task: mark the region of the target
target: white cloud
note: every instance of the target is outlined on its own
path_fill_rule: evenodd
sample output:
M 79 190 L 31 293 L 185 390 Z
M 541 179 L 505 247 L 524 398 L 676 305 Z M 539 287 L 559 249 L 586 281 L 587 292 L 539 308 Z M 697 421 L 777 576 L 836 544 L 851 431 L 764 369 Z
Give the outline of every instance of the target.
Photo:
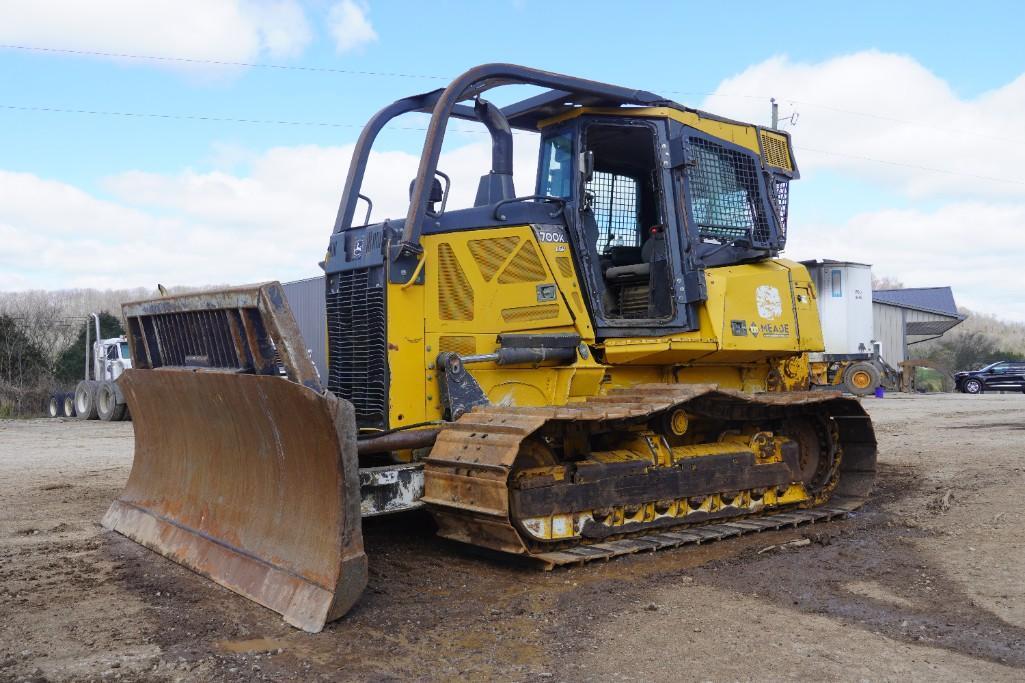
M 0 172 L 0 290 L 37 288 L 153 286 L 154 282 L 195 285 L 228 282 L 236 284 L 273 279 L 287 280 L 316 274 L 333 224 L 353 147 L 309 146 L 275 148 L 253 156 L 245 173 L 183 171 L 172 175 L 133 171 L 106 179 L 104 186 L 114 199 L 102 199 L 73 186 L 25 173 Z M 372 154 L 362 191 L 374 200 L 374 220 L 403 217 L 408 203 L 408 184 L 416 172 L 418 156 L 403 152 L 387 151 Z M 449 206 L 454 209 L 472 203 L 479 176 L 490 168 L 490 144 L 484 140 L 459 146 L 441 155 L 440 168 L 452 175 L 453 187 Z M 520 194 L 532 194 L 537 147 L 534 137 L 516 136 L 517 188 Z
M 215 145 L 211 156 L 225 165 L 214 171 L 185 169 L 177 173 L 125 172 L 105 180 L 106 200 L 68 184 L 27 174 L 0 172 L 0 289 L 126 286 L 169 284 L 243 283 L 275 278 L 284 280 L 315 274 L 333 223 L 352 148 L 307 145 L 258 151 Z M 873 263 L 876 274 L 896 276 L 910 286 L 951 285 L 960 305 L 1025 322 L 1019 266 L 1025 251 L 1025 197 L 989 184 L 852 160 L 804 154 L 798 158 L 806 177 L 826 168 L 863 182 L 851 203 L 863 206 L 859 213 L 811 220 L 800 182 L 795 186 L 788 258 L 843 258 Z M 1025 121 L 1024 77 L 970 101 L 958 99 L 944 82 L 906 57 L 869 52 L 810 65 L 793 64 L 781 58 L 754 67 L 720 86 L 722 92 L 788 95 L 844 109 L 865 109 L 870 87 L 880 92 L 875 111 L 908 119 L 934 121 L 946 130 L 970 114 L 976 121 L 968 130 L 988 136 L 1016 129 L 1012 116 Z M 804 106 L 795 135 L 796 145 L 848 151 L 922 165 L 971 168 L 997 166 L 1018 155 L 1013 146 L 975 137 L 971 146 L 947 132 Z M 418 155 L 397 151 L 374 152 L 362 191 L 374 199 L 374 220 L 404 216 Z M 439 166 L 453 177 L 452 208 L 471 203 L 479 175 L 489 168 L 490 145 L 483 136 L 468 143 L 454 137 Z M 537 139 L 515 136 L 518 194 L 532 192 Z M 764 120 L 768 105 L 740 98 L 714 98 L 705 106 L 712 111 L 749 120 Z M 872 186 L 912 198 L 905 208 L 892 208 L 873 198 Z M 848 88 L 863 94 L 861 102 Z
M 798 182 L 793 193 L 787 254 L 791 258 L 838 258 L 871 263 L 876 274 L 897 277 L 908 286 L 952 286 L 959 305 L 1025 322 L 1025 302 L 1021 300 L 1020 262 L 1025 253 L 1025 173 L 1016 161 L 1025 151 L 1025 134 L 1019 124 L 1025 117 L 1025 75 L 974 98 L 961 98 L 945 81 L 908 56 L 868 51 L 808 64 L 777 56 L 722 81 L 702 106 L 710 111 L 743 120 L 767 123 L 770 95 L 779 99 L 784 114 L 796 108 L 801 117 L 791 131 L 802 176 L 810 179 L 826 169 L 832 173 L 814 186 L 841 202 L 834 210 L 820 200 L 813 212 L 804 208 L 811 200 Z M 887 207 L 885 198 L 899 196 L 905 208 Z M 845 181 L 853 184 L 849 200 L 842 200 Z M 936 173 L 925 168 L 945 169 L 956 173 Z M 862 208 L 850 216 L 852 206 Z
M 1025 300 L 1021 295 L 1021 261 L 1025 251 L 1025 203 L 952 202 L 933 210 L 911 209 L 883 209 L 859 213 L 841 224 L 805 224 L 791 234 L 786 256 L 793 259 L 836 258 L 872 264 L 874 274 L 896 276 L 908 287 L 952 286 L 957 304 L 1008 319 L 1025 321 Z
M 795 108 L 801 115 L 792 132 L 802 173 L 831 168 L 901 191 L 913 198 L 942 197 L 1025 197 L 1025 174 L 1017 160 L 1025 151 L 1025 134 L 1019 123 L 1025 119 L 1025 76 L 971 99 L 962 98 L 942 79 L 910 57 L 869 50 L 812 64 L 794 62 L 785 57 L 774 57 L 720 83 L 714 95 L 704 100 L 704 109 L 745 120 L 767 122 L 770 95 L 780 100 L 784 114 Z M 945 169 L 958 174 L 933 173 L 923 168 Z M 867 158 L 908 165 L 886 165 Z
M 312 34 L 304 12 L 297 0 L 106 0 L 5 0 L 0 6 L 0 42 L 39 47 L 147 55 L 158 57 L 229 61 L 252 61 L 266 54 L 272 57 L 297 56 L 310 42 Z M 176 68 L 205 68 L 200 65 L 187 66 L 180 62 L 146 62 Z
M 332 37 L 339 52 L 347 52 L 359 50 L 379 38 L 368 17 L 369 9 L 365 3 L 354 0 L 342 0 L 331 8 L 328 18 L 329 28 Z

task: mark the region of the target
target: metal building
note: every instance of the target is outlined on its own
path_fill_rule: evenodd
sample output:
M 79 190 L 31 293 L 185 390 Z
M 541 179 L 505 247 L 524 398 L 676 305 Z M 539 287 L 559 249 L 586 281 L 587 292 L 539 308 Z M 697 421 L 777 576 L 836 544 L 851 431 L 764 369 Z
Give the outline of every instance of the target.
M 873 314 L 874 336 L 881 344 L 881 357 L 892 367 L 899 367 L 899 363 L 907 359 L 909 345 L 936 339 L 964 320 L 966 316 L 959 313 L 950 287 L 928 287 L 873 291 Z
M 322 379 L 326 382 L 327 374 L 325 282 L 322 276 L 282 283 L 286 297 L 314 363 Z

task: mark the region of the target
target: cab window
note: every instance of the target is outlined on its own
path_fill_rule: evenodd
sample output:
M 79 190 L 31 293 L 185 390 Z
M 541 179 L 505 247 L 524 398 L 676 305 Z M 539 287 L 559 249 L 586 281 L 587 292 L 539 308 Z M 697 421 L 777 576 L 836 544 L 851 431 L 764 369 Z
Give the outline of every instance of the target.
M 572 160 L 573 140 L 570 132 L 545 139 L 542 143 L 539 176 L 539 195 L 554 197 L 569 198 L 572 193 Z

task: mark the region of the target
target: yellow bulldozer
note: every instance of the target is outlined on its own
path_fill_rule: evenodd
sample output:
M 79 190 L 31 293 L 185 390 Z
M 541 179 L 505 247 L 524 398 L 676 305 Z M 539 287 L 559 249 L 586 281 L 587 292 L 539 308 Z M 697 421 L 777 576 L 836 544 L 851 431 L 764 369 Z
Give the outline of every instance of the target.
M 137 452 L 127 487 L 103 520 L 111 528 L 279 613 L 292 625 L 314 632 L 352 607 L 368 581 L 361 517 L 424 508 L 434 517 L 440 536 L 494 551 L 527 557 L 544 569 L 842 517 L 863 504 L 874 480 L 876 443 L 871 422 L 857 401 L 833 391 L 810 391 L 807 353 L 823 349 L 814 286 L 804 265 L 777 257 L 785 245 L 790 181 L 799 176 L 788 133 L 710 115 L 648 92 L 507 64 L 489 64 L 469 70 L 443 89 L 401 99 L 374 114 L 356 144 L 324 262 L 329 361 L 323 378 L 312 363 L 278 282 L 131 303 L 122 307 L 135 364 L 120 380 L 134 419 Z M 372 221 L 372 199 L 360 191 L 376 135 L 394 118 L 410 111 L 432 115 L 404 220 Z M 490 134 L 492 157 L 470 208 L 447 208 L 452 182 L 438 165 L 446 128 L 453 119 L 481 122 Z M 530 194 L 516 194 L 513 182 L 514 129 L 541 134 L 537 182 Z M 535 85 L 542 93 L 502 108 L 481 97 L 490 88 Z

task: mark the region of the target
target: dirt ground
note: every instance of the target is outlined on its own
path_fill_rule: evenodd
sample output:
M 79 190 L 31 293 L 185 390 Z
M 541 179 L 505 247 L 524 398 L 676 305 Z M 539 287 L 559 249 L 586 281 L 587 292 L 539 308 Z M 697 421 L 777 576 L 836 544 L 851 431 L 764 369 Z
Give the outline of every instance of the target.
M 864 401 L 876 422 L 880 446 L 880 474 L 875 495 L 865 509 L 848 520 L 547 572 L 473 552 L 433 537 L 430 519 L 416 514 L 369 521 L 364 530 L 370 565 L 370 586 L 352 613 L 315 636 L 294 630 L 274 614 L 99 526 L 99 519 L 126 480 L 132 460 L 132 424 L 47 420 L 0 421 L 0 680 L 435 680 L 776 680 L 1022 680 L 1025 676 L 1025 538 L 1020 497 L 1025 486 L 1025 395 L 902 395 Z

